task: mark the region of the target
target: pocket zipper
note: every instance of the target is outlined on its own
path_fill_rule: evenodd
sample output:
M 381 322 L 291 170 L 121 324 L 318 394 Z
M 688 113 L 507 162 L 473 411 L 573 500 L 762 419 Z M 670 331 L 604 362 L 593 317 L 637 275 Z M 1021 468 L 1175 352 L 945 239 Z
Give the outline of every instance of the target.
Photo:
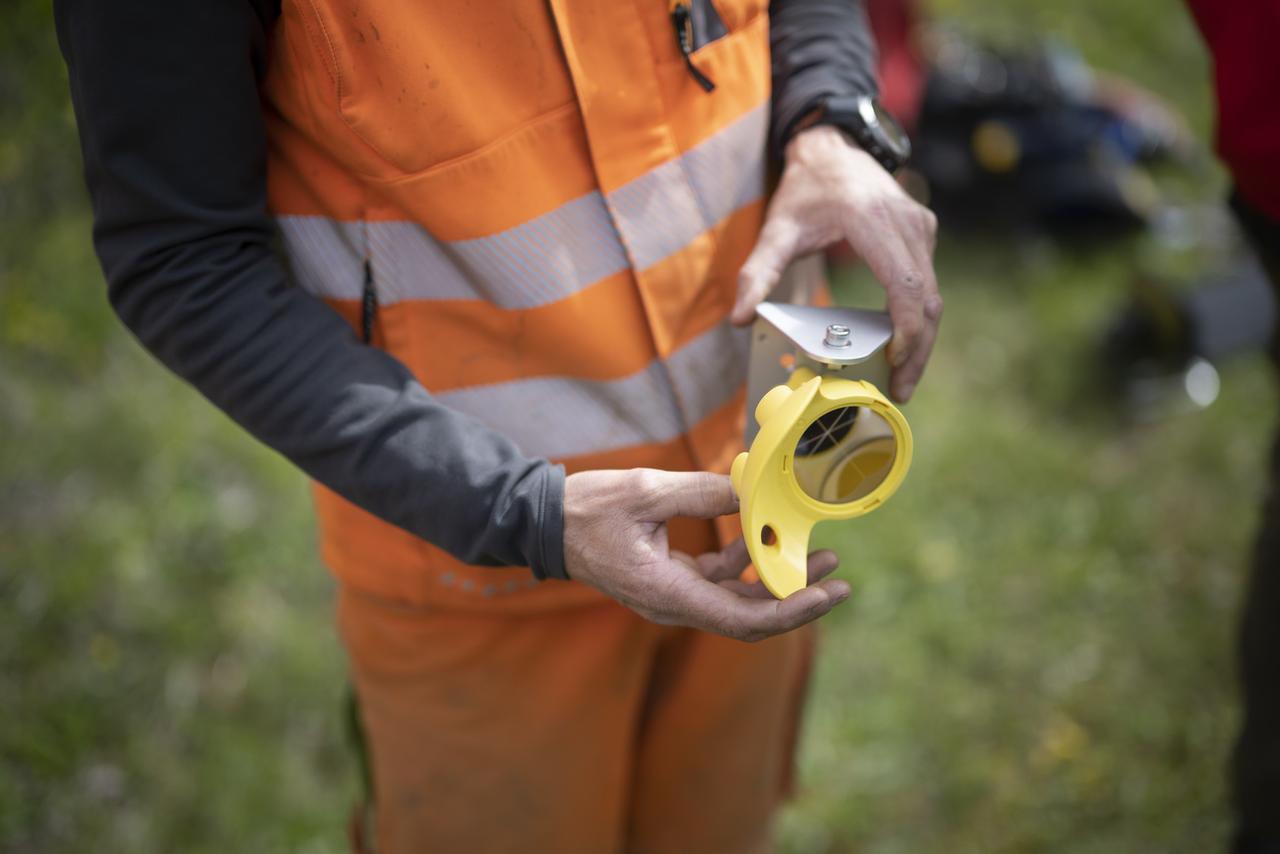
M 715 83 L 693 63 L 692 59 L 694 35 L 691 10 L 689 5 L 685 3 L 678 3 L 673 6 L 671 14 L 679 49 L 688 70 L 693 79 L 708 93 L 715 89 Z
M 370 260 L 366 258 L 363 266 L 364 276 L 362 292 L 361 321 L 362 339 L 365 344 L 371 344 L 375 320 L 378 307 L 377 295 L 374 286 L 372 271 Z

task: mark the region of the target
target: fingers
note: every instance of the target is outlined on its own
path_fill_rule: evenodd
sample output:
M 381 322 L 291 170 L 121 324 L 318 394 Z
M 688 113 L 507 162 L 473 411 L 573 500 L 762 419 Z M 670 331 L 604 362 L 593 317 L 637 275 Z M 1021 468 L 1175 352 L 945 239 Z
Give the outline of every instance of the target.
M 736 594 L 747 598 L 777 601 L 762 583 L 758 582 L 748 584 L 737 579 L 724 582 L 720 582 L 721 586 Z M 813 584 L 808 587 L 819 587 L 827 591 L 829 595 L 836 597 L 843 601 L 850 595 L 851 588 L 847 581 L 835 579 L 830 579 Z
M 933 256 L 936 245 L 936 217 L 928 210 L 917 205 L 915 211 L 907 215 L 911 235 L 905 241 L 924 279 L 922 304 L 923 326 L 919 339 L 904 363 L 895 369 L 891 378 L 891 396 L 899 402 L 904 403 L 909 400 L 924 371 L 936 340 L 943 312 L 943 304 L 933 264 Z
M 634 472 L 637 479 L 643 511 L 648 521 L 657 522 L 680 516 L 699 518 L 713 518 L 738 512 L 739 505 L 728 476 L 703 472 L 671 472 L 649 469 L 641 469 Z
M 839 557 L 833 550 L 824 549 L 809 553 L 807 566 L 808 574 L 808 583 L 812 585 L 822 580 L 839 566 Z
M 893 219 L 893 214 L 886 209 L 872 217 L 866 217 L 857 223 L 851 223 L 847 231 L 848 239 L 886 291 L 887 305 L 893 324 L 893 336 L 888 349 L 889 362 L 896 369 L 906 362 L 917 345 L 924 331 L 924 300 L 926 289 L 926 278 L 915 255 L 908 246 Z
M 714 582 L 735 578 L 742 573 L 749 564 L 750 560 L 745 541 L 740 537 L 722 550 L 701 555 L 696 560 L 694 567 L 707 579 Z
M 935 293 L 932 298 L 926 298 L 925 307 L 925 323 L 921 336 L 905 362 L 892 371 L 890 386 L 890 395 L 897 403 L 904 403 L 910 400 L 923 374 L 936 340 L 942 313 L 942 299 Z
M 849 588 L 846 582 L 830 580 L 800 590 L 783 600 L 753 598 L 736 594 L 725 587 L 696 577 L 689 583 L 679 603 L 680 614 L 675 615 L 678 622 L 740 640 L 753 642 L 792 630 L 821 617 L 849 597 Z
M 790 216 L 772 216 L 767 218 L 755 247 L 740 271 L 737 296 L 730 317 L 733 324 L 744 325 L 753 321 L 756 308 L 769 294 L 777 284 L 783 271 L 795 255 L 800 233 L 799 225 Z
M 849 212 L 845 218 L 845 235 L 885 289 L 894 333 L 887 352 L 893 369 L 891 394 L 903 402 L 910 397 L 923 372 L 936 337 L 942 306 L 932 260 L 936 236 L 936 218 L 926 209 L 905 197 L 881 202 L 868 212 Z
M 695 558 L 673 549 L 671 556 L 697 571 L 710 582 L 721 582 L 737 578 L 750 563 L 750 557 L 743 539 L 739 538 L 720 551 L 706 553 Z M 813 584 L 827 576 L 839 566 L 839 558 L 834 551 L 826 549 L 812 552 L 808 557 L 808 584 Z M 759 587 L 769 596 L 763 585 L 756 583 L 744 587 Z
M 677 550 L 670 553 L 672 568 L 683 567 L 670 582 L 661 585 L 661 596 L 639 595 L 623 600 L 644 617 L 658 623 L 684 625 L 747 641 L 756 641 L 791 630 L 821 617 L 849 597 L 851 591 L 847 581 L 823 578 L 837 567 L 838 559 L 834 552 L 823 550 L 812 553 L 808 561 L 810 585 L 783 600 L 774 599 L 761 583 L 747 584 L 734 578 L 747 564 L 746 546 L 739 540 L 720 551 L 693 558 Z
M 814 585 L 818 583 L 837 568 L 839 564 L 838 556 L 831 550 L 821 550 L 811 553 L 808 557 L 808 585 Z M 720 581 L 721 585 L 740 595 L 756 598 L 774 598 L 762 582 L 747 583 L 738 580 L 735 575 L 726 580 Z

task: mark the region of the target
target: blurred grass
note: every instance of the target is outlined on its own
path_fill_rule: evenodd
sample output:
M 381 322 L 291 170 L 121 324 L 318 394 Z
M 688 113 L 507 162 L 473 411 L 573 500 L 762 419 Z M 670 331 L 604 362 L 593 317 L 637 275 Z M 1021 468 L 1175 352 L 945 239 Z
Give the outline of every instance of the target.
M 927 385 L 909 411 L 918 444 L 913 470 L 900 495 L 873 516 L 827 534 L 855 585 L 854 600 L 829 621 L 802 753 L 803 795 L 784 820 L 786 851 L 940 851 L 1205 852 L 1222 849 L 1226 828 L 1224 772 L 1235 721 L 1232 631 L 1274 407 L 1269 375 L 1260 362 L 1229 367 L 1221 399 L 1207 411 L 1141 427 L 1120 425 L 1084 400 L 1089 378 L 1070 373 L 1093 368 L 1084 345 L 1123 287 L 1125 266 L 1114 259 L 1081 260 L 1054 255 L 1029 265 L 947 254 L 948 318 Z
M 943 242 L 939 261 L 949 312 L 929 376 L 908 412 L 917 435 L 917 461 L 902 493 L 875 515 L 825 535 L 841 552 L 856 598 L 829 621 L 802 749 L 801 796 L 782 818 L 782 849 L 792 852 L 1048 851 L 1095 852 L 1205 852 L 1220 848 L 1226 829 L 1224 767 L 1236 718 L 1230 639 L 1275 408 L 1269 373 L 1259 359 L 1227 366 L 1220 400 L 1206 411 L 1136 427 L 1089 403 L 1098 379 L 1090 348 L 1101 323 L 1122 299 L 1134 264 L 1132 247 L 1088 255 L 1050 247 L 976 247 Z M 344 663 L 330 623 L 331 585 L 316 559 L 304 481 L 139 351 L 110 315 L 88 241 L 89 225 L 65 84 L 44 1 L 20 0 L 0 30 L 0 561 L 0 849 L 52 851 L 338 850 L 356 775 L 339 733 Z M 1178 103 L 1203 136 L 1210 118 L 1205 57 L 1178 2 L 1041 4 L 1027 0 L 938 0 L 940 14 L 1007 39 L 1041 28 L 1057 32 L 1101 66 L 1132 76 Z M 1220 187 L 1204 176 L 1194 191 L 1210 198 Z
M 340 730 L 345 667 L 330 617 L 331 582 L 316 560 L 306 483 L 286 463 L 252 442 L 197 395 L 161 370 L 126 334 L 112 316 L 88 238 L 90 225 L 62 63 L 55 44 L 47 1 L 8 6 L 0 37 L 0 346 L 0 784 L 0 851 L 216 851 L 339 850 L 357 781 Z

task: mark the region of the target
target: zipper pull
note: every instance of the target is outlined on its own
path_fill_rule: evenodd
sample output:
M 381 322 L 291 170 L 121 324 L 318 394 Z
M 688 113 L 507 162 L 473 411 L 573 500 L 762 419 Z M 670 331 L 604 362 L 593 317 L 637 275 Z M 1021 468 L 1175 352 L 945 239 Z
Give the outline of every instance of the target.
M 707 93 L 715 90 L 715 83 L 693 63 L 691 56 L 694 50 L 692 17 L 689 5 L 682 3 L 677 3 L 672 10 L 672 19 L 675 29 L 679 48 L 690 74 L 694 79 Z
M 366 258 L 364 262 L 364 276 L 362 294 L 361 323 L 362 333 L 362 339 L 365 344 L 371 344 L 375 317 L 378 306 L 370 261 Z

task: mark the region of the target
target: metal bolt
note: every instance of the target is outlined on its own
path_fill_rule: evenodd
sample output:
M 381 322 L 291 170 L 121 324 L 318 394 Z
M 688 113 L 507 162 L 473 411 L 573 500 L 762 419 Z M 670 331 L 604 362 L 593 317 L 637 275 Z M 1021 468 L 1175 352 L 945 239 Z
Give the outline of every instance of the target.
M 847 325 L 841 324 L 831 324 L 827 326 L 824 342 L 827 346 L 835 348 L 842 348 L 850 346 L 851 342 L 851 330 Z

